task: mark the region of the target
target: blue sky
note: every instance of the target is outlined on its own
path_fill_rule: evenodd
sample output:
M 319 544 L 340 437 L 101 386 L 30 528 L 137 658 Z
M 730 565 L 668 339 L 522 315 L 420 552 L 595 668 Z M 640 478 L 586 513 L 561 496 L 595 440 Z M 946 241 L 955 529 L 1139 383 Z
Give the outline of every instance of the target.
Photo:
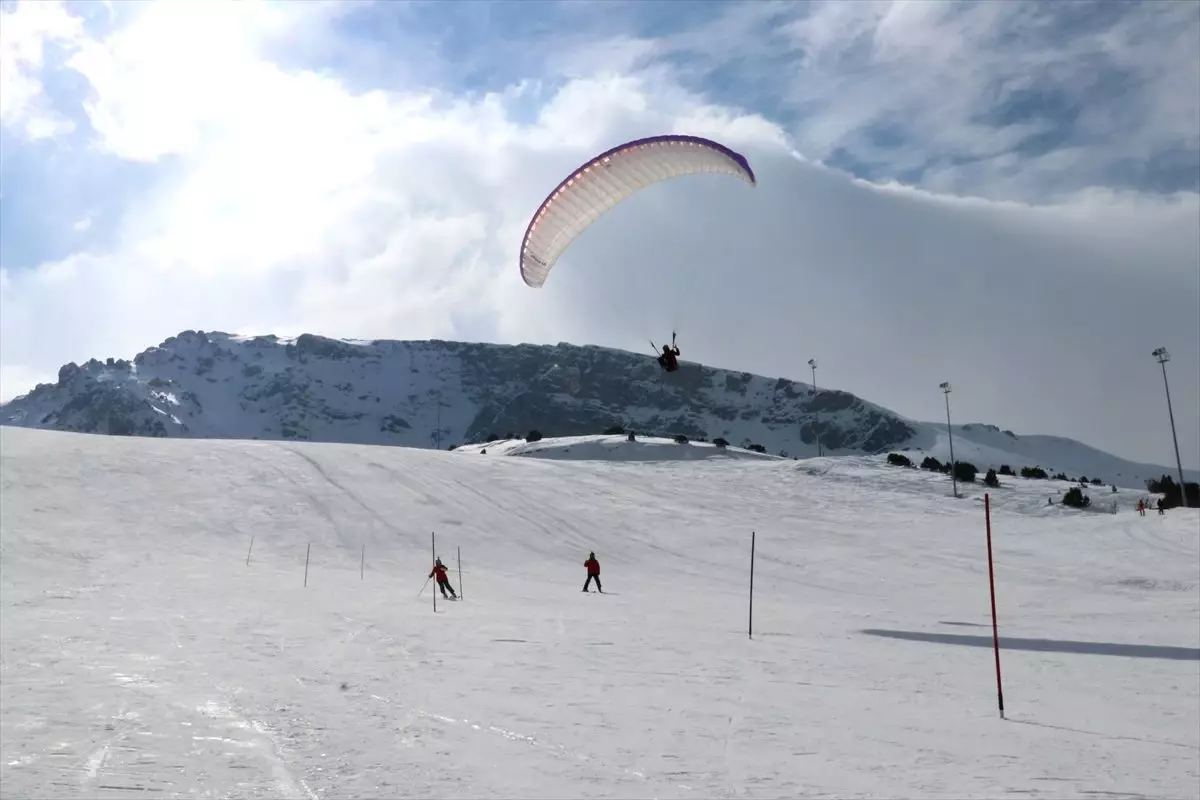
M 636 348 L 675 318 L 690 318 L 689 354 L 708 363 L 805 379 L 807 358 L 819 357 L 828 382 L 913 417 L 938 419 L 940 380 L 954 380 L 961 415 L 1021 431 L 1066 434 L 1132 458 L 1169 463 L 1172 455 L 1153 347 L 1167 345 L 1184 461 L 1200 467 L 1200 6 L 1193 3 L 551 2 L 58 3 L 0 1 L 0 394 L 6 399 L 54 376 L 64 361 L 131 355 L 183 329 L 502 341 L 575 341 Z M 751 197 L 700 181 L 659 186 L 605 217 L 576 243 L 543 290 L 527 290 L 516 276 L 516 252 L 527 217 L 564 173 L 588 157 L 630 137 L 672 131 L 713 136 L 750 155 L 761 180 Z M 710 291 L 690 308 L 624 300 L 636 285 L 652 297 L 669 296 L 682 277 Z M 727 306 L 731 297 L 756 311 L 748 321 Z

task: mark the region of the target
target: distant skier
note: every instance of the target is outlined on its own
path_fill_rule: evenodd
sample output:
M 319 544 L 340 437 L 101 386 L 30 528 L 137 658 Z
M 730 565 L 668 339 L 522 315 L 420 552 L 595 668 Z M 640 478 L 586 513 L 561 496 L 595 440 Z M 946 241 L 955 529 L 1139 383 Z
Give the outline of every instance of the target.
M 1143 499 L 1139 499 L 1137 506 L 1137 510 L 1140 516 L 1145 516 L 1145 503 Z
M 595 580 L 598 592 L 603 594 L 600 578 L 600 566 L 595 556 L 595 552 L 591 552 L 588 558 L 584 563 L 587 573 L 587 577 L 582 592 L 588 592 L 591 581 Z
M 444 598 L 448 598 L 458 599 L 455 591 L 449 582 L 447 574 L 447 569 L 442 563 L 438 557 L 429 577 L 433 577 L 436 573 L 438 586 Z

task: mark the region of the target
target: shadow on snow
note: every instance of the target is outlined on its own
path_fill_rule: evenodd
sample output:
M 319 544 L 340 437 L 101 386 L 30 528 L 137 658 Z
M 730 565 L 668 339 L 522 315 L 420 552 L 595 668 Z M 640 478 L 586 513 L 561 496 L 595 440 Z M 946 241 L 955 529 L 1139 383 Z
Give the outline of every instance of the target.
M 1081 654 L 1191 661 L 1200 661 L 1200 649 L 1158 645 L 1125 644 L 1117 643 L 1004 637 L 1000 636 L 1000 645 L 1002 649 Z M 874 636 L 913 641 L 992 648 L 993 644 L 992 636 L 875 629 L 863 629 L 859 632 Z

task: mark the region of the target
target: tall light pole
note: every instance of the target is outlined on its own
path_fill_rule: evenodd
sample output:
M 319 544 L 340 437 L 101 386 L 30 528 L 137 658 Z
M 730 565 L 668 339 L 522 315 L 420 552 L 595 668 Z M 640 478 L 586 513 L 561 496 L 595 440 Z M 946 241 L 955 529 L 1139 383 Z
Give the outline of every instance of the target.
M 953 442 L 951 424 L 949 400 L 949 395 L 951 388 L 949 382 L 944 382 L 939 385 L 945 395 L 945 399 L 947 419 L 947 428 L 949 440 L 950 454 L 950 462 L 954 497 L 957 497 L 956 464 L 953 451 Z
M 441 450 L 442 433 L 441 428 L 441 411 L 443 404 L 441 392 L 437 392 L 437 408 L 436 427 L 431 437 L 435 448 Z
M 816 442 L 818 449 L 818 456 L 823 455 L 822 448 L 819 437 L 819 409 L 814 411 L 815 416 L 813 429 Z M 817 366 L 815 359 L 809 359 L 808 364 L 812 371 L 812 391 L 815 401 L 816 385 L 815 371 Z
M 1185 508 L 1188 504 L 1186 489 L 1179 451 L 1167 377 L 1164 364 L 1171 359 L 1165 347 L 1158 347 L 1151 353 L 1160 364 L 1162 371 L 1174 446 L 1181 496 L 1181 503 Z

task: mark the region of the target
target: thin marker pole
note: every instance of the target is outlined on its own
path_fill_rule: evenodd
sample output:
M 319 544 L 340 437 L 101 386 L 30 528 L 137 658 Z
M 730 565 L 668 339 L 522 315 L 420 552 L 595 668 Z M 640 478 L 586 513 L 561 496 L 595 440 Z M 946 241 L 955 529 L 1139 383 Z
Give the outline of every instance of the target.
M 1004 705 L 1002 688 L 1000 658 L 994 579 L 992 543 L 990 517 L 990 495 L 985 492 L 985 514 L 986 526 L 990 592 L 995 666 L 996 674 L 998 705 L 1000 717 L 1004 720 Z
M 246 565 L 248 566 L 250 562 L 251 554 L 255 537 L 252 535 L 251 541 L 248 550 L 246 560 Z
M 461 558 L 461 546 L 457 546 L 457 553 L 458 577 L 459 580 L 458 595 L 460 600 L 464 599 Z
M 752 530 L 752 544 L 751 551 L 750 574 L 749 614 L 748 629 L 748 638 L 752 639 L 753 617 L 753 588 L 756 534 Z
M 431 532 L 431 550 L 433 557 L 432 564 L 436 564 L 436 537 L 435 532 Z M 433 599 L 433 609 L 435 614 L 437 611 L 437 603 L 436 599 L 438 590 L 436 586 L 432 593 Z
M 304 584 L 305 588 L 307 585 L 307 579 L 309 568 L 309 563 L 311 548 L 311 543 L 308 543 L 306 550 L 306 559 L 305 563 Z
M 364 579 L 365 569 L 365 544 L 363 544 L 362 549 L 360 561 L 360 580 Z

